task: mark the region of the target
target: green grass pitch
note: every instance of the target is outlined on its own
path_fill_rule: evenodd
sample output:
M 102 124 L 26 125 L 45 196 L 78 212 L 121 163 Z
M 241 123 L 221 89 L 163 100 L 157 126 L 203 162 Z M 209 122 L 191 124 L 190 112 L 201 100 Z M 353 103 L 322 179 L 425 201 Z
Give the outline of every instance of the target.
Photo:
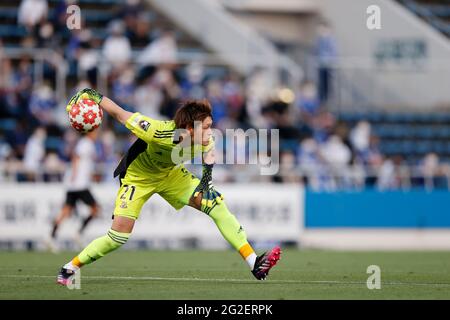
M 80 290 L 70 290 L 55 283 L 56 275 L 61 265 L 72 257 L 73 253 L 68 252 L 57 254 L 33 252 L 0 252 L 0 299 L 215 299 L 398 299 L 450 299 L 450 252 L 342 252 L 311 250 L 297 250 L 292 249 L 283 251 L 282 259 L 272 271 L 267 281 L 256 281 L 237 253 L 230 251 L 123 251 L 115 252 L 82 269 Z M 369 290 L 365 284 L 369 276 L 366 272 L 368 265 L 378 265 L 381 269 L 381 289 Z

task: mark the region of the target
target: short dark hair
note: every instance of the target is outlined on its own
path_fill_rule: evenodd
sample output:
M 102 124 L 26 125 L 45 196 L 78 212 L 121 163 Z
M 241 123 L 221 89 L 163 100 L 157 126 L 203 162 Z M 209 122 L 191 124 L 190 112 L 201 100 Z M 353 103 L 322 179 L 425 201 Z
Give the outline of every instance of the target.
M 194 121 L 202 121 L 208 117 L 208 116 L 212 118 L 212 109 L 211 105 L 208 100 L 204 99 L 200 100 L 188 100 L 182 103 L 176 112 L 174 118 L 175 123 L 177 128 L 184 129 L 188 127 L 194 128 Z

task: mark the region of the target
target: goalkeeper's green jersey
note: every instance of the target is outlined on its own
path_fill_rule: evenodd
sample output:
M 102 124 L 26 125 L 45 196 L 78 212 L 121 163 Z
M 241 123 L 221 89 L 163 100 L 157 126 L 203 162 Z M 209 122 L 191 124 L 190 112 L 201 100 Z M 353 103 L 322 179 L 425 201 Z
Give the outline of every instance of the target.
M 145 116 L 139 113 L 134 113 L 127 121 L 125 125 L 129 130 L 139 138 L 130 148 L 121 161 L 114 173 L 114 177 L 119 176 L 124 177 L 125 173 L 129 176 L 136 180 L 147 180 L 149 176 L 160 178 L 167 176 L 171 169 L 175 166 L 192 159 L 210 150 L 215 146 L 212 138 L 207 146 L 199 145 L 194 145 L 182 148 L 177 142 L 176 131 L 176 126 L 174 120 L 166 121 L 156 120 Z

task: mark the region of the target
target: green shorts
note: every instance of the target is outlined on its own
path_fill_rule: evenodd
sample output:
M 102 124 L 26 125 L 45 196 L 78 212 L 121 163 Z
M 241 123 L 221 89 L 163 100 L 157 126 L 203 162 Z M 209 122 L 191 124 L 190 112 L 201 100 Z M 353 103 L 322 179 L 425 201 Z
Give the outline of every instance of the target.
M 142 208 L 146 201 L 155 193 L 159 194 L 163 198 L 173 207 L 178 211 L 190 202 L 189 201 L 200 181 L 197 177 L 196 177 L 183 166 L 175 166 L 165 178 L 156 178 L 149 175 L 147 179 L 134 179 L 128 172 L 121 181 L 121 186 L 117 194 L 115 204 L 114 215 L 128 217 L 136 220 L 138 218 Z

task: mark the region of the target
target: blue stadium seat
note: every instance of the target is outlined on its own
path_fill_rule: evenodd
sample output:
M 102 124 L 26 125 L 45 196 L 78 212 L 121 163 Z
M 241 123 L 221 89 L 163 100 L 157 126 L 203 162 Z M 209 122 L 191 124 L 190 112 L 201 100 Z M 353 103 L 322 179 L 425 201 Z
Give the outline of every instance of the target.
M 113 13 L 109 12 L 105 12 L 104 10 L 84 9 L 82 12 L 83 18 L 84 18 L 89 22 L 102 22 L 107 23 L 112 20 L 113 20 L 115 15 Z
M 27 31 L 26 30 L 23 26 L 15 25 L 0 25 L 0 37 L 24 37 L 27 35 Z
M 439 17 L 445 18 L 449 18 L 450 16 L 450 7 L 449 5 L 429 4 L 422 4 L 421 6 L 425 9 L 429 11 L 432 15 Z
M 15 128 L 17 124 L 17 122 L 15 119 L 9 118 L 5 118 L 7 119 L 0 119 L 0 129 L 4 131 L 13 131 Z
M 290 151 L 295 153 L 297 152 L 299 147 L 299 143 L 297 140 L 293 139 L 288 139 L 290 140 L 281 140 L 280 143 L 280 151 Z
M 0 8 L 0 19 L 16 19 L 17 17 L 17 13 L 18 9 L 17 8 L 1 7 Z
M 45 145 L 46 149 L 49 149 L 58 150 L 61 146 L 64 143 L 62 138 L 56 137 L 47 137 L 46 142 L 45 140 Z

